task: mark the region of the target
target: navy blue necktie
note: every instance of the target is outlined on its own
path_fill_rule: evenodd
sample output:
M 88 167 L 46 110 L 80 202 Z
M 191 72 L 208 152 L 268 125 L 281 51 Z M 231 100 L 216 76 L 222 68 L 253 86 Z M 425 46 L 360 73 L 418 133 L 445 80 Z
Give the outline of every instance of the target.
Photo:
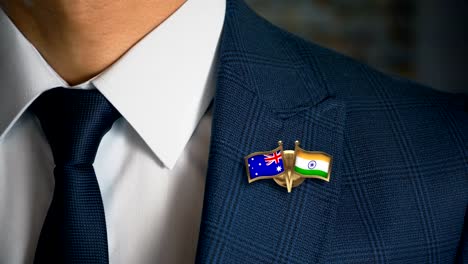
M 34 263 L 38 264 L 49 263 L 108 263 L 108 250 L 106 226 L 103 203 L 93 165 L 100 141 L 113 124 L 120 116 L 118 112 L 99 91 L 58 88 L 54 88 L 42 94 L 32 105 L 32 110 L 38 118 L 52 151 L 55 164 L 54 174 L 55 178 L 55 187 L 52 201 L 42 228 L 35 256 Z

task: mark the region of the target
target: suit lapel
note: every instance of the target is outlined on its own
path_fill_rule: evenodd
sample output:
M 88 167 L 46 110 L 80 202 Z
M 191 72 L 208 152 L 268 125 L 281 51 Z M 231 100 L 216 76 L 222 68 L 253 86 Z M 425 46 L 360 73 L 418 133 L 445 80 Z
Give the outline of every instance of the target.
M 197 263 L 262 262 L 268 263 L 281 262 L 301 263 L 322 261 L 328 249 L 329 240 L 333 227 L 340 190 L 341 161 L 345 118 L 345 105 L 328 93 L 318 69 L 312 69 L 295 55 L 296 43 L 288 42 L 288 35 L 257 16 L 242 2 L 233 0 L 228 3 L 220 51 L 217 90 L 214 103 L 214 112 L 208 173 L 207 177 L 203 212 L 197 256 Z M 330 183 L 309 179 L 289 193 L 270 179 L 248 184 L 243 161 L 243 157 L 252 152 L 275 149 L 279 140 L 283 140 L 286 149 L 293 149 L 293 144 L 296 139 L 301 141 L 301 146 L 308 150 L 319 150 L 331 154 L 334 158 Z

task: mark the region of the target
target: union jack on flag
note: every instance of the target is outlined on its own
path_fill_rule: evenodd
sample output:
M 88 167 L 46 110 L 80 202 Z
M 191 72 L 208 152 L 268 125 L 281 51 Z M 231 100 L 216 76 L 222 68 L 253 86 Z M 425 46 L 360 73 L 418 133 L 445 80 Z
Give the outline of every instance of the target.
M 263 156 L 265 156 L 264 161 L 265 159 L 266 166 L 270 166 L 273 163 L 278 164 L 282 158 L 282 150 L 280 150 L 278 151 L 268 155 L 268 154 Z

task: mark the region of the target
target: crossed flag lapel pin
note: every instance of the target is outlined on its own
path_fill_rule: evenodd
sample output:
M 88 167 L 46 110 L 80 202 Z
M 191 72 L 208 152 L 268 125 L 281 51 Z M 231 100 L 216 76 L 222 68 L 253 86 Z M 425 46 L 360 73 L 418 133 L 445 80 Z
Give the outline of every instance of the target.
M 330 180 L 332 156 L 324 152 L 318 151 L 306 151 L 299 146 L 299 141 L 295 141 L 295 150 L 283 150 L 283 144 L 280 140 L 276 149 L 270 151 L 256 152 L 250 154 L 244 158 L 249 183 L 259 180 L 266 179 L 272 179 L 280 186 L 287 188 L 289 194 L 293 188 L 298 186 L 306 179 L 313 178 L 329 182 Z

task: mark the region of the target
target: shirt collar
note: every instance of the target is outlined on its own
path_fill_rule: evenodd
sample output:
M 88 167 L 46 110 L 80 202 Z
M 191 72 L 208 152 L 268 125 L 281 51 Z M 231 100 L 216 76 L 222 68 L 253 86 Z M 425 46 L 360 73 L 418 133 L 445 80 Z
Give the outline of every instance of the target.
M 189 0 L 173 14 L 155 29 L 145 36 L 115 63 L 99 75 L 90 81 L 116 108 L 135 130 L 164 165 L 169 168 L 173 167 L 206 110 L 214 95 L 215 86 L 216 52 L 224 20 L 226 1 L 212 0 Z M 23 36 L 4 13 L 0 11 L 0 66 L 0 140 L 6 135 L 30 104 L 44 91 L 59 86 L 68 87 L 67 83 L 48 65 L 38 52 Z

